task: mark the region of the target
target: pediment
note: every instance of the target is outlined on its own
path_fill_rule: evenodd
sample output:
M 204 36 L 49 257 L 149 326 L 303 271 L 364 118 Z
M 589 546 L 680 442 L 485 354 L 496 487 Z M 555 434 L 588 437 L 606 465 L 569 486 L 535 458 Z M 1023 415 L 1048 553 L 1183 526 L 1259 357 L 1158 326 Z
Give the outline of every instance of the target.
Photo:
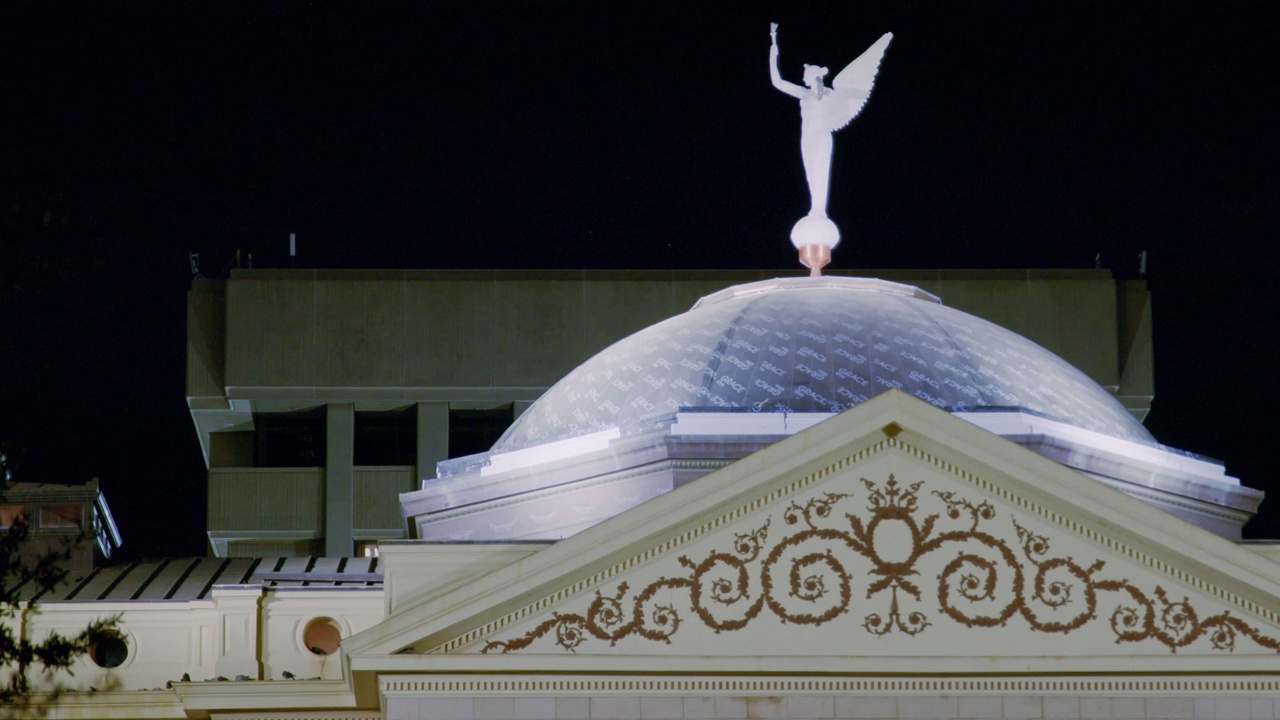
M 383 627 L 354 638 L 349 653 L 450 655 L 472 667 L 491 656 L 506 656 L 503 666 L 562 655 L 585 668 L 593 657 L 613 669 L 657 657 L 701 663 L 718 657 L 737 665 L 754 656 L 778 659 L 857 658 L 859 667 L 923 657 L 950 659 L 961 669 L 966 658 L 1074 658 L 1084 661 L 1149 659 L 1166 668 L 1173 657 L 1266 658 L 1280 651 L 1280 589 L 1267 575 L 1273 563 L 900 393 L 893 392 L 446 595 L 387 621 Z

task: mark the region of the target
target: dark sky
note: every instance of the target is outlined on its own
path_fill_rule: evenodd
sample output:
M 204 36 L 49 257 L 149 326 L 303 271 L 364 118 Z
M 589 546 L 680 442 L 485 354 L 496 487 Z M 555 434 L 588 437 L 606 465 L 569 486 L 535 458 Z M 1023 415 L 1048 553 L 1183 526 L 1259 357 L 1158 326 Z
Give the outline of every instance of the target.
M 1280 538 L 1280 489 L 1273 470 L 1277 275 L 1280 60 L 1271 3 L 1099 2 L 581 2 L 470 2 L 445 3 L 224 2 L 0 3 L 0 437 L 21 449 L 23 479 L 77 483 L 99 475 L 124 533 L 126 557 L 205 553 L 203 466 L 184 398 L 185 291 L 189 284 L 188 251 L 200 252 L 202 273 L 214 277 L 242 247 L 260 268 L 285 265 L 288 232 L 298 232 L 300 267 L 481 268 L 793 268 L 788 228 L 806 209 L 795 101 L 770 88 L 767 72 L 768 23 L 779 22 L 783 75 L 798 83 L 804 61 L 840 69 L 887 30 L 895 33 L 867 108 L 836 140 L 830 212 L 845 236 L 832 265 L 849 268 L 1092 268 L 1097 252 L 1118 277 L 1137 277 L 1137 252 L 1149 251 L 1148 279 L 1154 300 L 1157 387 L 1148 427 L 1167 444 L 1221 459 L 1245 484 L 1277 492 L 1247 534 Z

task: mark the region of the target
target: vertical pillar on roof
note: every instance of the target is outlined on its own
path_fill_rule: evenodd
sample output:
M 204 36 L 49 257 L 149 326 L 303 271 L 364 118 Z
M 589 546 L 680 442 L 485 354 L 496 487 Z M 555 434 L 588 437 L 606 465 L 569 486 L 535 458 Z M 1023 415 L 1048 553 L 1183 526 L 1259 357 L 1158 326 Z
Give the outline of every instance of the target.
M 354 406 L 350 403 L 329 403 L 326 407 L 326 441 L 324 550 L 326 556 L 335 557 L 351 556 L 354 551 L 353 536 L 354 454 Z
M 449 459 L 449 406 L 447 402 L 418 402 L 417 407 L 416 470 L 414 485 L 405 491 L 420 489 L 422 480 L 436 477 L 436 463 Z

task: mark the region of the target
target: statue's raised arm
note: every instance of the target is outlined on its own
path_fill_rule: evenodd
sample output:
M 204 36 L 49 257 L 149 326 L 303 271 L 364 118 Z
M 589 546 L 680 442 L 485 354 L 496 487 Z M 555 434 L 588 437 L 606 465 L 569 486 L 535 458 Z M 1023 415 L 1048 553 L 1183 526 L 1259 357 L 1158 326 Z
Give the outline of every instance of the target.
M 892 38 L 892 33 L 887 33 L 835 77 L 832 88 L 826 87 L 823 81 L 828 73 L 827 67 L 804 65 L 804 87 L 783 80 L 778 67 L 777 23 L 771 25 L 770 69 L 772 84 L 779 90 L 799 99 L 802 119 L 801 138 L 801 151 L 811 198 L 811 207 L 808 215 L 797 223 L 791 232 L 792 241 L 801 251 L 802 261 L 816 272 L 830 258 L 830 251 L 839 241 L 839 231 L 826 215 L 833 142 L 831 135 L 846 126 L 859 113 L 869 97 L 882 58 Z
M 805 88 L 782 79 L 778 68 L 779 48 L 777 42 L 777 23 L 771 23 L 771 29 L 770 70 L 772 83 L 778 90 L 797 98 L 802 98 L 805 92 Z

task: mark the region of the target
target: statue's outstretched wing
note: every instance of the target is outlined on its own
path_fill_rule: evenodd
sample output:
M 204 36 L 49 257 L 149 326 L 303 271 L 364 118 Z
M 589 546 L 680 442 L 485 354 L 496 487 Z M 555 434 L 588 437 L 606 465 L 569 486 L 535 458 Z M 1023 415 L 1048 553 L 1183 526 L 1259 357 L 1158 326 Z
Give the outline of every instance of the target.
M 846 126 L 860 111 L 868 99 L 883 56 L 892 38 L 892 33 L 886 33 L 863 53 L 836 76 L 833 81 L 833 101 L 828 119 L 830 130 L 835 131 Z

